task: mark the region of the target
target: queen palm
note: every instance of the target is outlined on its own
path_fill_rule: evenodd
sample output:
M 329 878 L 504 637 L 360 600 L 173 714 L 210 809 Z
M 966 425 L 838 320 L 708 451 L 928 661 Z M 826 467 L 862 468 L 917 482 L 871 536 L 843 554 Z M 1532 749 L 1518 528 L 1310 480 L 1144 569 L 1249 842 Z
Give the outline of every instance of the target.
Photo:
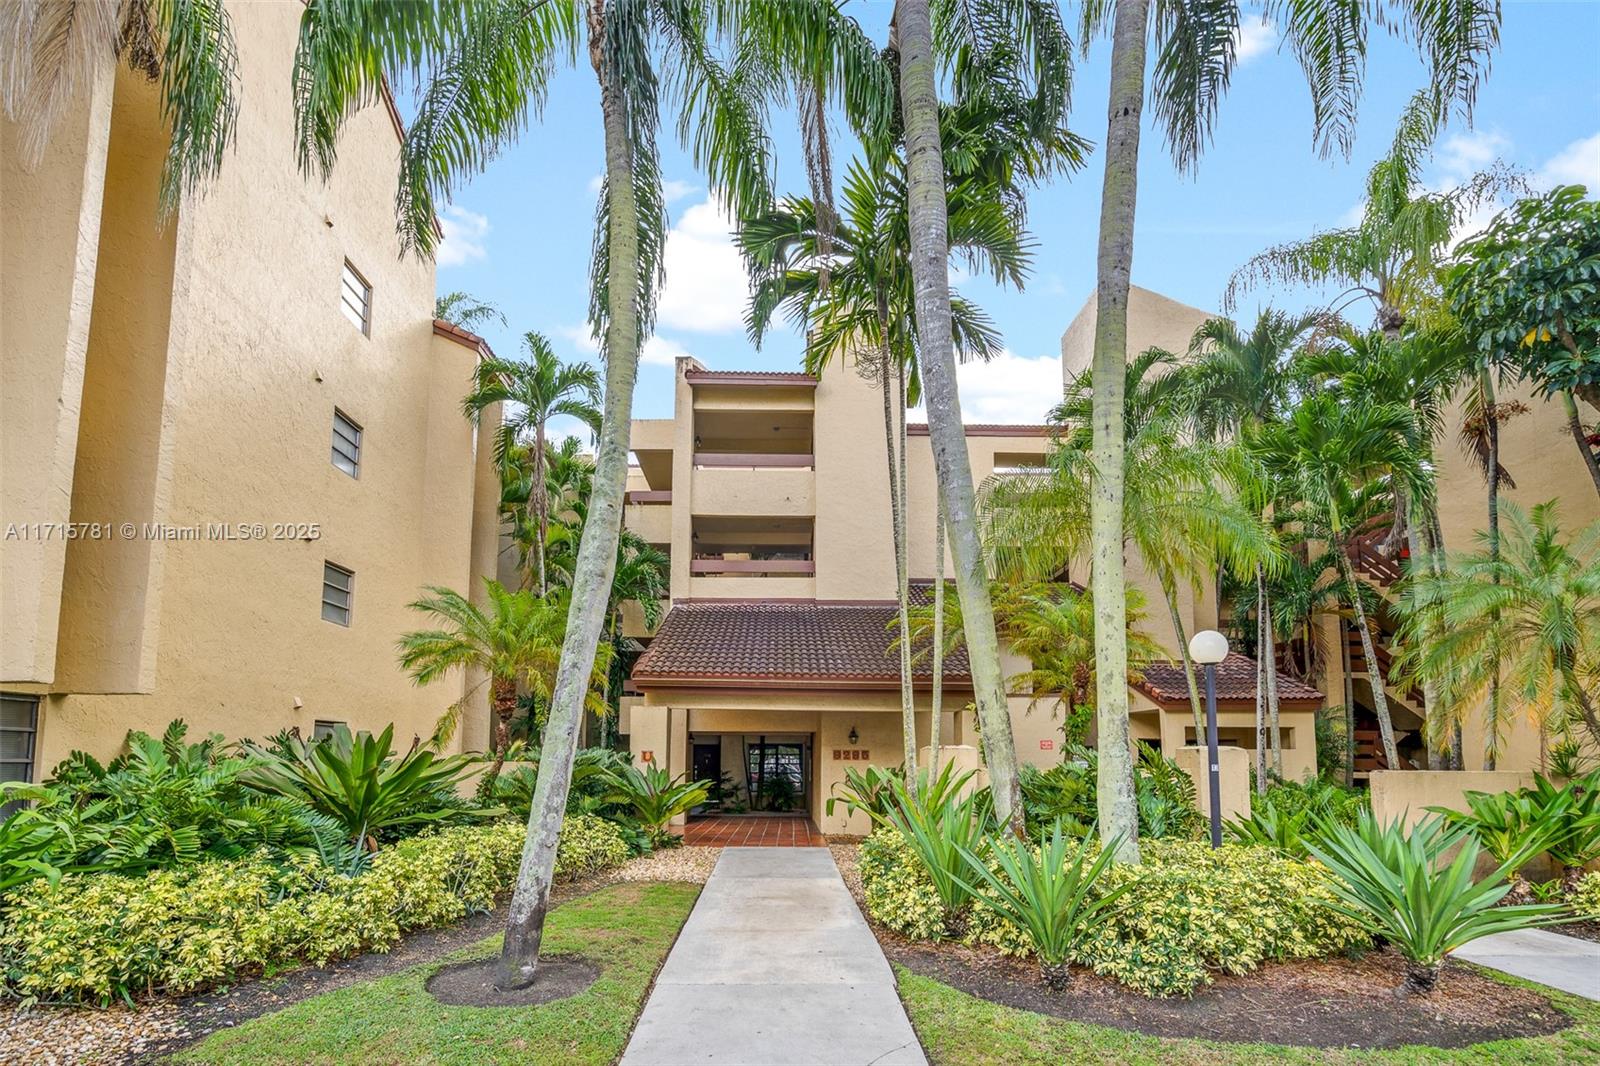
M 1369 483 L 1384 482 L 1394 496 L 1409 494 L 1412 498 L 1430 491 L 1413 413 L 1405 403 L 1319 392 L 1305 396 L 1284 421 L 1269 423 L 1246 432 L 1244 442 L 1276 474 L 1292 498 L 1301 501 L 1307 510 L 1323 516 L 1356 620 L 1366 662 L 1373 665 L 1372 694 L 1386 760 L 1392 768 L 1400 765 L 1383 679 L 1378 673 L 1371 629 L 1345 541 L 1356 529 L 1350 525 L 1350 503 Z
M 1094 497 L 1094 591 L 1100 618 L 1099 677 L 1109 679 L 1124 675 L 1126 654 L 1121 642 L 1123 471 L 1122 389 L 1127 355 L 1127 310 L 1132 262 L 1141 125 L 1146 103 L 1147 55 L 1152 44 L 1157 55 L 1149 85 L 1154 112 L 1179 170 L 1193 170 L 1209 138 L 1236 59 L 1242 5 L 1233 1 L 1195 5 L 1174 0 L 1092 0 L 1084 4 L 1081 37 L 1087 41 L 1111 22 L 1110 89 L 1097 263 L 1096 318 L 1094 344 L 1096 467 L 1118 473 L 1103 480 Z M 1499 31 L 1499 0 L 1469 0 L 1444 6 L 1421 0 L 1390 0 L 1361 6 L 1308 4 L 1275 0 L 1264 5 L 1305 74 L 1313 105 L 1312 139 L 1324 150 L 1350 151 L 1370 29 L 1389 26 L 1415 44 L 1429 70 L 1429 89 L 1442 105 L 1469 113 Z M 1119 856 L 1137 862 L 1137 817 L 1126 738 L 1126 688 L 1111 682 L 1103 687 L 1099 708 L 1104 743 L 1100 765 L 1100 831 L 1104 840 L 1120 839 Z
M 118 58 L 159 86 L 161 119 L 169 134 L 159 191 L 159 207 L 164 218 L 176 210 L 181 199 L 217 175 L 234 138 L 238 108 L 239 73 L 231 20 L 223 0 L 67 0 L 54 3 L 0 3 L 0 101 L 8 117 L 21 127 L 21 161 L 29 170 L 39 164 L 55 127 L 75 98 L 88 87 L 101 65 Z
M 679 134 L 719 197 L 739 217 L 770 199 L 759 92 L 764 73 L 753 61 L 725 65 L 713 39 L 733 25 L 710 0 L 561 0 L 532 4 L 339 4 L 311 2 L 304 13 L 295 62 L 296 139 L 303 168 L 326 174 L 334 161 L 342 121 L 382 92 L 385 70 L 419 77 L 418 109 L 401 148 L 397 216 L 403 246 L 428 254 L 435 247 L 435 204 L 519 135 L 530 112 L 539 109 L 554 71 L 584 43 L 598 85 L 605 160 L 591 272 L 590 318 L 605 364 L 604 406 L 592 495 L 572 580 L 570 613 L 530 815 L 529 831 L 495 981 L 504 989 L 533 982 L 584 699 L 604 624 L 622 514 L 639 349 L 652 324 L 667 228 L 656 140 L 662 68 L 680 108 Z
M 1487 534 L 1479 533 L 1479 551 L 1451 557 L 1449 565 L 1422 578 L 1413 598 L 1403 604 L 1408 642 L 1401 666 L 1436 685 L 1442 697 L 1428 704 L 1428 716 L 1458 723 L 1466 707 L 1483 699 L 1502 679 L 1541 732 L 1580 726 L 1600 746 L 1600 717 L 1593 692 L 1600 668 L 1600 524 L 1591 524 L 1568 541 L 1561 537 L 1557 504 L 1553 501 L 1536 505 L 1528 514 L 1509 502 L 1503 509 L 1506 528 L 1497 552 L 1488 550 Z M 1505 724 L 1499 717 L 1499 704 L 1490 702 L 1485 727 L 1487 751 L 1495 752 Z
M 740 243 L 758 278 L 746 322 L 758 345 L 774 314 L 781 311 L 806 333 L 805 368 L 819 376 L 829 364 L 851 358 L 881 388 L 900 627 L 908 629 L 909 593 L 905 410 L 919 398 L 915 325 L 908 263 L 904 183 L 896 157 L 891 156 L 875 168 L 856 160 L 849 169 L 843 191 L 843 215 L 838 217 L 805 198 L 788 200 L 741 227 Z M 951 246 L 991 269 L 998 280 L 1021 285 L 1029 260 L 1027 243 L 992 186 L 967 181 L 953 201 L 950 217 Z M 952 301 L 952 328 L 962 356 L 987 358 L 999 348 L 999 334 L 982 310 L 956 296 Z M 915 789 L 917 752 L 909 643 L 901 642 L 901 692 L 904 757 L 908 788 Z
M 494 718 L 494 758 L 487 776 L 498 775 L 509 745 L 511 723 L 519 704 L 519 687 L 525 688 L 538 699 L 548 701 L 554 684 L 569 607 L 562 596 L 540 598 L 525 590 L 508 590 L 495 581 L 486 578 L 487 608 L 480 607 L 451 589 L 430 585 L 429 594 L 408 605 L 437 623 L 439 627 L 404 634 L 397 643 L 400 664 L 418 685 L 428 684 L 459 668 L 477 669 L 487 675 Z M 447 743 L 475 692 L 468 692 L 449 707 L 435 729 L 434 742 Z M 605 675 L 597 668 L 596 678 Z
M 527 358 L 516 360 L 485 358 L 476 365 L 473 388 L 463 401 L 463 410 L 474 420 L 488 407 L 499 405 L 507 412 L 496 440 L 496 461 L 504 465 L 509 447 L 524 438 L 531 438 L 526 454 L 529 461 L 528 474 L 534 487 L 546 484 L 548 423 L 555 417 L 574 418 L 598 435 L 601 426 L 599 373 L 588 363 L 564 363 L 558 358 L 542 333 L 525 332 L 522 343 Z M 548 587 L 544 548 L 549 533 L 550 499 L 544 490 L 529 493 L 535 536 L 536 586 L 541 595 Z
M 483 324 L 497 322 L 502 326 L 506 326 L 506 317 L 492 304 L 481 300 L 462 290 L 455 290 L 436 296 L 434 317 L 470 331 L 477 331 Z
M 1178 368 L 1173 354 L 1151 348 L 1129 363 L 1124 394 L 1128 439 L 1124 454 L 1125 546 L 1133 546 L 1159 583 L 1189 681 L 1190 706 L 1198 732 L 1204 728 L 1179 602 L 1180 581 L 1196 584 L 1214 560 L 1244 569 L 1277 568 L 1279 551 L 1259 513 L 1246 502 L 1261 491 L 1261 476 L 1245 453 L 1236 448 L 1187 438 L 1179 407 L 1188 386 L 1186 368 Z M 981 495 L 987 551 L 999 578 L 1024 582 L 1052 579 L 1086 556 L 1091 540 L 1091 501 L 1098 478 L 1091 457 L 1093 431 L 1090 422 L 1093 400 L 1090 375 L 1082 372 L 1067 385 L 1067 398 L 1051 413 L 1058 435 L 1042 471 L 997 476 L 984 484 Z
M 1262 284 L 1317 286 L 1331 283 L 1346 286 L 1328 310 L 1340 315 L 1349 304 L 1364 300 L 1372 303 L 1377 326 L 1389 341 L 1397 341 L 1405 324 L 1420 315 L 1426 322 L 1441 304 L 1438 277 L 1455 233 L 1474 211 L 1501 195 L 1526 190 L 1526 181 L 1502 166 L 1474 174 L 1459 185 L 1443 191 L 1429 191 L 1422 182 L 1421 171 L 1428 152 L 1447 116 L 1438 95 L 1427 89 L 1415 94 L 1401 116 L 1390 151 L 1373 165 L 1367 176 L 1360 222 L 1275 246 L 1251 258 L 1231 276 L 1223 296 L 1224 307 L 1231 309 L 1241 295 Z

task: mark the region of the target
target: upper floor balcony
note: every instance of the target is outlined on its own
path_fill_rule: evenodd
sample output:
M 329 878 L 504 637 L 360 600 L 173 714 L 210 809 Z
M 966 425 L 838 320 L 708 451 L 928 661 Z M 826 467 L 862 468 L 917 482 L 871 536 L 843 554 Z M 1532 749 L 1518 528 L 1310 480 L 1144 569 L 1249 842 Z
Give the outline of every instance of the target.
M 625 495 L 624 522 L 626 527 L 650 543 L 658 545 L 670 545 L 672 539 L 671 530 L 671 514 L 672 492 L 668 490 L 630 490 Z
M 795 516 L 727 517 L 696 515 L 693 522 L 693 555 L 689 562 L 690 597 L 697 598 L 806 598 L 814 596 L 813 519 Z
M 692 508 L 695 515 L 720 516 L 758 515 L 811 516 L 815 515 L 815 481 L 812 445 L 813 413 L 809 408 L 697 409 L 695 413 Z

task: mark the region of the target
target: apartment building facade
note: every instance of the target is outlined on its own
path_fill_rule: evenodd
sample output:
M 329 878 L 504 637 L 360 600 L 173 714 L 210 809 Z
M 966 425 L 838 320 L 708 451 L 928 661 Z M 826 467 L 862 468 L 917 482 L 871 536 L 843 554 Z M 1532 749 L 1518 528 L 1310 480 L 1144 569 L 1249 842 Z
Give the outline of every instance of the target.
M 635 420 L 626 524 L 671 557 L 670 608 L 654 633 L 631 611 L 624 630 L 647 645 L 633 672 L 622 725 L 636 759 L 712 781 L 724 775 L 747 796 L 763 774 L 781 773 L 795 783 L 795 804 L 828 833 L 863 833 L 865 817 L 826 807 L 850 768 L 893 767 L 903 762 L 893 547 L 881 393 L 847 364 L 821 375 L 713 371 L 682 357 L 676 363 L 673 419 Z M 935 474 L 925 425 L 908 427 L 909 572 L 916 602 L 926 602 L 935 572 Z M 1040 463 L 1049 441 L 1044 425 L 967 425 L 967 445 L 975 480 Z M 1135 691 L 1134 734 L 1166 748 L 1193 741 L 1187 692 L 1168 690 L 1182 672 L 1167 667 L 1173 678 L 1153 670 Z M 1019 758 L 1043 767 L 1061 759 L 1060 720 L 1050 702 L 1016 691 L 1008 697 Z M 958 651 L 945 663 L 941 740 L 976 762 L 977 737 L 968 660 Z M 914 669 L 919 750 L 930 741 L 931 667 L 924 658 Z M 1212 605 L 1202 599 L 1184 600 L 1185 625 L 1210 624 Z M 1007 651 L 1001 664 L 1008 679 L 1027 670 L 1027 661 Z
M 299 4 L 231 4 L 241 81 L 237 142 L 217 179 L 164 222 L 157 217 L 157 185 L 167 143 L 155 84 L 109 59 L 56 130 L 41 167 L 20 167 L 16 126 L 0 121 L 0 340 L 3 344 L 0 491 L 0 779 L 39 779 L 73 748 L 104 758 L 117 753 L 129 728 L 156 732 L 180 716 L 194 735 L 263 736 L 293 725 L 307 735 L 336 723 L 426 737 L 466 680 L 417 689 L 395 664 L 395 639 L 419 620 L 407 607 L 425 584 L 468 590 L 494 568 L 498 491 L 489 444 L 459 410 L 484 342 L 433 317 L 434 265 L 400 255 L 391 205 L 400 125 L 392 106 L 369 106 L 347 125 L 330 181 L 301 178 L 292 155 L 291 77 Z M 488 724 L 474 717 L 457 743 L 482 748 Z

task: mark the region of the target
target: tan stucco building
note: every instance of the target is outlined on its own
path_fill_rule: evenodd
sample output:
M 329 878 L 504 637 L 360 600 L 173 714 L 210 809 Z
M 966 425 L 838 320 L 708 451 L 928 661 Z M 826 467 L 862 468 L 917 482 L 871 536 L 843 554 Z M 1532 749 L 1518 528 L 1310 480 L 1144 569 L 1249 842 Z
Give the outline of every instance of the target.
M 399 253 L 392 207 L 399 118 L 382 102 L 353 117 L 342 135 L 338 166 L 328 183 L 302 178 L 294 164 L 290 80 L 299 4 L 231 4 L 242 89 L 236 141 L 218 179 L 161 223 L 156 189 L 168 137 L 159 119 L 157 86 L 109 59 L 56 129 L 41 167 L 20 167 L 16 126 L 0 121 L 0 532 L 0 689 L 5 693 L 0 778 L 40 777 L 72 748 L 114 755 L 128 729 L 155 731 L 181 716 L 194 734 L 260 737 L 293 725 L 309 735 L 323 721 L 427 736 L 437 716 L 463 693 L 459 680 L 417 690 L 395 665 L 395 638 L 418 622 L 406 605 L 429 583 L 467 590 L 494 567 L 497 491 L 490 451 L 459 410 L 483 342 L 433 319 L 434 266 Z M 481 747 L 485 722 L 471 720 L 459 743 Z
M 653 635 L 631 614 L 628 631 L 648 645 L 633 672 L 622 725 L 634 754 L 676 774 L 728 779 L 737 791 L 774 764 L 799 777 L 799 805 L 827 833 L 864 832 L 865 817 L 825 808 L 850 767 L 894 767 L 902 761 L 898 659 L 893 647 L 895 578 L 880 392 L 846 365 L 821 375 L 713 371 L 682 357 L 676 363 L 673 419 L 635 420 L 627 525 L 671 556 L 671 608 Z M 926 426 L 909 427 L 909 570 L 916 600 L 925 601 L 935 572 L 934 471 Z M 967 425 L 967 444 L 974 477 L 978 482 L 1008 468 L 1039 465 L 1049 441 L 1043 425 Z M 1192 741 L 1192 720 L 1186 694 L 1172 700 L 1153 674 L 1135 693 L 1134 734 L 1170 750 Z M 1009 697 L 1020 759 L 1047 767 L 1061 759 L 1061 726 L 1045 700 L 1031 710 L 1029 695 Z M 977 742 L 967 661 L 958 653 L 946 663 L 942 742 L 971 752 Z M 919 748 L 928 743 L 931 710 L 929 668 L 925 660 L 915 669 Z M 1313 752 L 1309 728 L 1293 717 L 1310 711 L 1286 702 L 1286 727 L 1298 746 L 1289 755 Z M 1214 601 L 1185 597 L 1186 626 L 1214 625 Z M 1027 662 L 1007 652 L 1001 665 L 1008 678 L 1025 671 Z M 1225 722 L 1239 715 L 1236 693 L 1224 695 Z M 1296 693 L 1320 704 L 1320 692 Z M 1156 636 L 1176 653 L 1169 635 Z

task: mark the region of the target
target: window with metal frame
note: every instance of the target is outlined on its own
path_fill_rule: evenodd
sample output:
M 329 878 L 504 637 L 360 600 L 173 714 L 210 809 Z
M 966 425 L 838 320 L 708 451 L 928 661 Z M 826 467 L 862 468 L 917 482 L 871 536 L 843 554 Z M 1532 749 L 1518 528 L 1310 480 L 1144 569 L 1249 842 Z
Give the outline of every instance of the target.
M 34 771 L 35 743 L 37 732 L 39 699 L 35 696 L 11 693 L 0 693 L 0 781 L 14 781 L 31 782 Z M 0 819 L 9 815 L 20 803 L 0 805 Z
M 354 572 L 329 561 L 325 561 L 322 595 L 322 616 L 324 620 L 348 627 L 352 622 Z
M 371 305 L 372 287 L 347 259 L 343 266 L 341 281 L 341 308 L 345 316 L 365 335 L 370 335 L 371 327 Z
M 333 736 L 339 726 L 348 726 L 344 721 L 324 720 L 316 720 L 313 725 L 312 736 L 313 741 L 319 741 L 327 739 Z
M 362 434 L 362 427 L 336 408 L 334 412 L 332 432 L 331 459 L 333 465 L 353 478 L 359 477 L 360 457 Z

